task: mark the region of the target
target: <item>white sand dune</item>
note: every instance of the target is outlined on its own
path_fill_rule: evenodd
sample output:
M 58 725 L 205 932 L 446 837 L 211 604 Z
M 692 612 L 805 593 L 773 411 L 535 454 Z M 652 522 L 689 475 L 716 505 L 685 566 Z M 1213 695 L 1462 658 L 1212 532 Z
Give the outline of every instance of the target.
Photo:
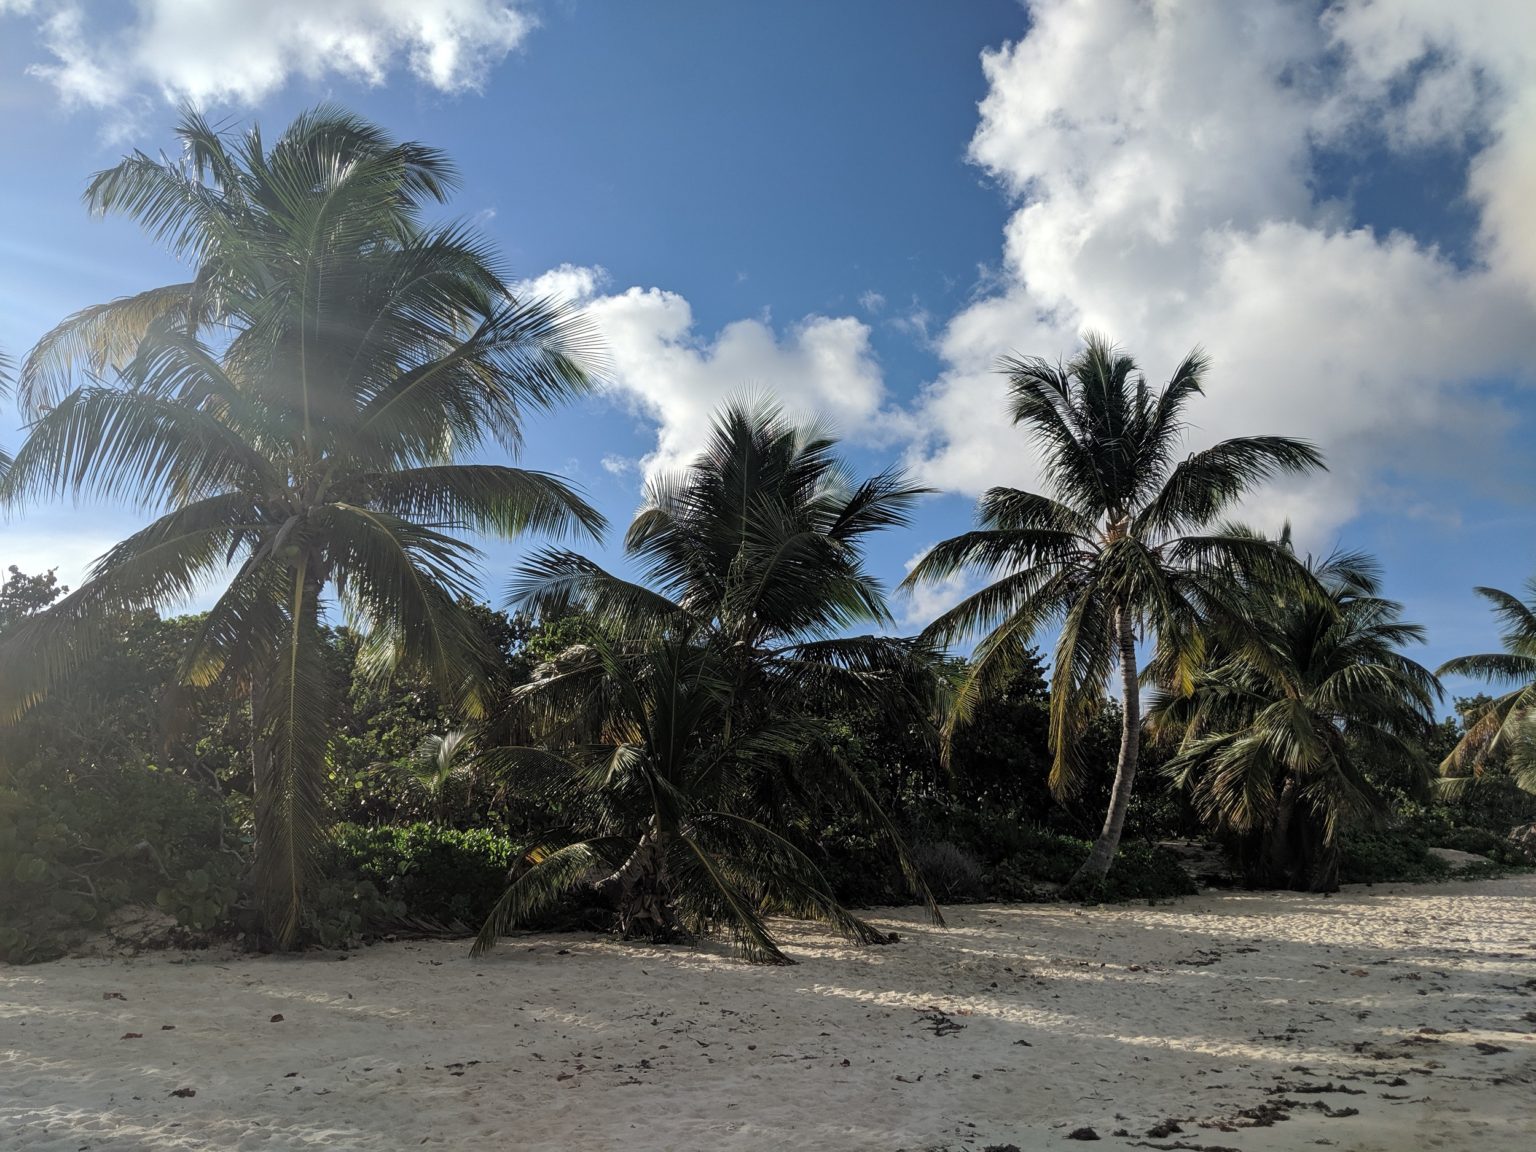
M 949 909 L 950 928 L 930 929 L 913 910 L 879 916 L 902 940 L 889 948 L 853 948 L 803 926 L 785 929 L 797 967 L 749 967 L 714 949 L 635 947 L 585 935 L 516 937 L 478 961 L 459 943 L 396 943 L 354 953 L 255 958 L 203 953 L 0 968 L 0 1149 L 110 1152 L 169 1149 L 850 1149 L 1072 1148 L 1067 1134 L 1088 1125 L 1114 1148 L 1536 1149 L 1536 878 L 1350 891 L 1337 896 L 1210 894 L 1158 907 L 977 906 Z M 1290 1118 L 1255 1127 L 1276 1109 Z M 1154 1128 L 1174 1118 L 1182 1132 Z

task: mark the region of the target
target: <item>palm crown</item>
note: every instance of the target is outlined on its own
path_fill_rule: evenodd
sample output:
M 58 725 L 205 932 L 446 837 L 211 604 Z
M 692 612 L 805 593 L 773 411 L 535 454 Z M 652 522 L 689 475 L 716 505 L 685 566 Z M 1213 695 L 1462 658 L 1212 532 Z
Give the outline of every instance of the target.
M 1502 625 L 1503 651 L 1462 656 L 1444 663 L 1437 674 L 1473 677 L 1490 684 L 1511 686 L 1511 690 L 1499 696 L 1468 721 L 1466 733 L 1440 767 L 1450 777 L 1480 773 L 1491 759 L 1510 752 L 1516 781 L 1525 790 L 1536 792 L 1536 738 L 1530 730 L 1536 704 L 1536 578 L 1527 583 L 1528 602 L 1497 588 L 1479 587 L 1474 590 L 1491 604 Z
M 319 629 L 325 591 L 370 638 L 365 658 L 379 670 L 405 659 L 420 664 L 452 699 L 472 704 L 486 645 L 454 602 L 469 590 L 477 552 L 460 534 L 601 526 L 600 517 L 555 476 L 462 460 L 490 440 L 516 449 L 525 409 L 553 404 L 587 387 L 585 329 L 561 307 L 514 297 L 484 246 L 460 225 L 427 226 L 422 209 L 445 196 L 454 174 L 442 156 L 417 144 L 396 144 L 366 122 L 324 107 L 301 117 L 267 150 L 257 129 L 233 141 L 189 113 L 179 128 L 185 156 L 173 161 L 136 154 L 92 180 L 86 199 L 95 211 L 128 213 L 195 266 L 193 280 L 79 312 L 46 336 L 22 367 L 19 396 L 40 414 L 2 487 L 7 499 L 89 493 L 131 499 L 158 517 L 98 559 L 82 587 L 11 637 L 35 659 L 6 662 L 0 694 L 14 713 L 82 657 L 104 621 L 126 609 L 174 603 L 222 576 L 228 581 L 184 658 L 183 675 L 196 684 L 222 680 L 250 691 L 255 725 L 257 885 L 280 940 L 292 940 L 322 827 L 321 770 L 327 742 Z
M 1185 358 L 1163 389 L 1151 389 L 1133 361 L 1099 336 L 1088 336 L 1084 350 L 1066 366 L 1034 358 L 1005 357 L 1012 420 L 1031 432 L 1050 495 L 995 487 L 981 498 L 978 528 L 937 544 L 908 575 L 908 585 L 940 580 L 973 568 L 995 579 L 936 620 L 924 636 L 946 645 L 981 635 L 957 698 L 951 725 L 965 722 L 980 698 L 996 691 L 1026 660 L 1032 638 L 1046 627 L 1059 627 L 1050 698 L 1051 782 L 1058 795 L 1073 792 L 1090 768 L 1079 757 L 1079 736 L 1103 700 L 1118 662 L 1124 706 L 1121 754 L 1105 828 L 1080 878 L 1101 880 L 1115 851 L 1134 779 L 1140 721 L 1136 643 L 1141 634 L 1156 638 L 1163 668 L 1187 667 L 1199 620 L 1240 617 L 1233 574 L 1294 577 L 1295 560 L 1269 542 L 1217 522 L 1249 488 L 1277 474 L 1320 467 L 1318 451 L 1300 440 L 1271 436 L 1235 438 L 1177 460 L 1187 402 L 1201 394 L 1208 361 L 1198 350 Z
M 825 692 L 882 691 L 921 662 L 923 646 L 885 636 L 843 636 L 854 625 L 891 623 L 881 584 L 863 568 L 863 542 L 874 532 L 906 524 L 914 501 L 926 491 L 893 471 L 856 482 L 834 453 L 835 442 L 814 428 L 799 429 L 770 407 L 731 404 L 718 416 L 709 444 L 685 474 L 653 480 L 625 538 L 626 550 L 650 582 L 626 582 L 571 551 L 544 550 L 513 578 L 512 599 L 532 608 L 558 612 L 578 605 L 620 636 L 653 635 L 686 627 L 736 658 L 743 678 L 741 706 L 747 706 L 750 681 L 763 678 L 830 704 Z

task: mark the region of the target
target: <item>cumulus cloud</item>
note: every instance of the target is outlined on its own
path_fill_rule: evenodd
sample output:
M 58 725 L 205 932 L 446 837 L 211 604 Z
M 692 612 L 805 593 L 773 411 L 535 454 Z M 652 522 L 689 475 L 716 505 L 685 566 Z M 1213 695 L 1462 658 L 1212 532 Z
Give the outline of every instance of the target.
M 895 606 L 900 609 L 902 627 L 919 632 L 981 586 L 966 572 L 958 572 L 939 580 L 900 591 L 895 598 Z M 934 545 L 936 541 L 926 545 L 911 556 L 904 564 L 905 572 L 910 573 Z
M 617 454 L 610 453 L 603 456 L 601 460 L 601 466 L 611 475 L 621 477 L 637 469 L 639 461 Z
M 758 396 L 771 397 L 792 418 L 822 417 L 841 435 L 869 441 L 883 428 L 884 386 L 866 325 L 851 317 L 808 316 L 780 331 L 766 318 L 736 320 L 711 335 L 698 330 L 690 303 L 681 295 L 656 287 L 631 287 L 621 292 L 604 294 L 610 280 L 603 269 L 563 265 L 519 286 L 520 291 L 580 303 L 602 337 L 609 392 L 657 425 L 656 447 L 639 462 L 647 476 L 684 467 L 706 441 L 713 413 L 724 400 Z
M 83 4 L 78 0 L 0 0 L 0 14 L 32 18 L 49 59 L 32 67 L 33 73 L 53 84 L 67 103 L 111 109 L 148 92 L 196 103 L 255 104 L 296 76 L 312 80 L 337 75 L 376 86 L 399 67 L 440 91 L 452 92 L 479 86 L 488 70 L 521 44 L 537 22 L 520 4 L 497 0 L 207 0 L 138 0 L 132 5 Z
M 1102 329 L 1136 353 L 1155 379 L 1200 343 L 1215 359 L 1210 395 L 1194 412 L 1193 447 L 1234 433 L 1279 432 L 1311 438 L 1327 451 L 1333 472 L 1256 502 L 1258 519 L 1273 522 L 1283 509 L 1319 535 L 1351 518 L 1404 453 L 1432 442 L 1487 437 L 1486 410 L 1468 396 L 1465 382 L 1518 374 L 1536 350 L 1536 138 L 1526 129 L 1536 111 L 1536 10 L 1522 0 L 1465 7 L 1424 0 L 1346 0 L 1325 12 L 1286 0 L 1217 4 L 1112 0 L 1035 0 L 1027 36 L 982 56 L 989 87 L 970 153 L 1018 202 L 1004 236 L 1001 284 L 951 319 L 937 341 L 948 368 L 925 391 L 913 414 L 912 462 L 927 482 L 972 494 L 991 484 L 1039 482 L 1020 433 L 1002 421 L 1003 383 L 991 370 L 1001 352 L 1070 356 L 1083 329 Z M 1420 238 L 1370 231 L 1317 192 L 1321 155 L 1362 142 L 1403 150 L 1439 143 L 1472 149 L 1467 192 L 1482 214 L 1477 263 L 1463 268 Z

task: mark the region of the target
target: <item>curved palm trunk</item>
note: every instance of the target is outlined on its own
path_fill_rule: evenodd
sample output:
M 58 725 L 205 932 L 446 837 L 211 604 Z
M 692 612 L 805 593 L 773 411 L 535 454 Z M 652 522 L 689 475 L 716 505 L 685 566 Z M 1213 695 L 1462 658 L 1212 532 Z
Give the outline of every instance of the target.
M 1069 889 L 1089 890 L 1103 881 L 1114 859 L 1122 835 L 1134 784 L 1139 755 L 1141 716 L 1139 681 L 1136 661 L 1134 624 L 1129 610 L 1123 606 L 1117 609 L 1116 622 L 1123 694 L 1123 711 L 1121 740 L 1110 804 L 1101 832 L 1088 857 L 1068 885 Z
M 676 937 L 678 927 L 671 900 L 670 881 L 666 867 L 666 843 L 664 837 L 653 827 L 642 836 L 635 850 L 618 870 L 597 885 L 598 891 L 615 902 L 617 913 L 617 929 L 623 937 L 665 941 Z

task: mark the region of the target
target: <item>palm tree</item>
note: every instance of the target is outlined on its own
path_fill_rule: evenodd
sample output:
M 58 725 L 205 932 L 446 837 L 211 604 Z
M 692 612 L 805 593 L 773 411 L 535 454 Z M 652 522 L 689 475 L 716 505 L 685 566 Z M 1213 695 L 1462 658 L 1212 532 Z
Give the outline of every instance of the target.
M 1481 775 L 1491 761 L 1506 754 L 1517 786 L 1536 793 L 1536 758 L 1533 754 L 1532 724 L 1536 722 L 1536 578 L 1526 585 L 1529 601 L 1522 602 L 1517 596 L 1492 587 L 1477 587 L 1474 591 L 1490 602 L 1504 629 L 1501 635 L 1504 651 L 1458 657 L 1447 662 L 1436 671 L 1438 676 L 1457 675 L 1476 678 L 1488 683 L 1512 686 L 1512 690 L 1492 700 L 1474 716 L 1469 717 L 1463 737 L 1441 765 L 1441 772 L 1451 778 Z
M 996 579 L 930 624 L 923 638 L 946 645 L 981 635 L 951 714 L 950 732 L 1024 664 L 1032 638 L 1048 626 L 1059 626 L 1050 696 L 1051 787 L 1059 797 L 1075 792 L 1089 768 L 1079 755 L 1079 737 L 1107 695 L 1110 678 L 1118 670 L 1123 703 L 1121 741 L 1109 807 L 1100 834 L 1071 887 L 1095 887 L 1106 875 L 1118 846 L 1134 784 L 1141 731 L 1137 637 L 1155 640 L 1164 664 L 1186 664 L 1198 620 L 1235 618 L 1241 609 L 1233 577 L 1268 573 L 1276 580 L 1296 575 L 1297 564 L 1285 549 L 1217 522 L 1245 492 L 1271 476 L 1322 467 L 1321 455 L 1307 443 L 1275 435 L 1229 439 L 1175 463 L 1187 401 L 1202 393 L 1208 362 L 1198 349 L 1184 359 L 1162 390 L 1150 389 L 1133 360 L 1099 336 L 1089 335 L 1082 353 L 1062 367 L 1037 358 L 1004 357 L 1013 423 L 1026 426 L 1040 450 L 1050 495 L 993 487 L 980 500 L 977 529 L 937 544 L 910 572 L 906 585 L 936 582 L 973 568 Z
M 914 892 L 933 903 L 888 817 L 827 741 L 826 721 L 840 706 L 859 699 L 911 715 L 930 715 L 938 687 L 927 647 L 887 636 L 844 636 L 856 623 L 891 624 L 881 585 L 863 567 L 863 542 L 872 532 L 903 524 L 921 491 L 895 471 L 856 482 L 833 453 L 834 442 L 814 429 L 798 429 L 769 407 L 732 404 L 718 414 L 709 444 L 686 473 L 653 481 L 626 537 L 626 549 L 649 583 L 626 581 L 569 550 L 545 550 L 522 567 L 512 584 L 513 601 L 548 616 L 582 609 L 599 637 L 590 649 L 576 649 L 574 670 L 546 670 L 525 692 L 526 704 L 547 709 L 541 731 L 546 748 L 579 733 L 570 752 L 509 752 L 516 766 L 553 756 L 562 785 L 594 806 L 584 828 L 603 837 L 600 846 L 586 833 L 516 882 L 480 940 L 482 946 L 598 858 L 612 867 L 622 926 L 666 932 L 675 912 L 694 924 L 727 920 L 750 955 L 781 960 L 745 895 L 789 909 L 824 914 L 864 936 L 779 833 L 807 795 L 828 791 L 892 843 Z M 756 866 L 722 852 L 734 836 L 737 850 L 759 852 Z M 562 696 L 574 684 L 584 708 Z
M 859 943 L 884 943 L 885 935 L 847 911 L 810 857 L 783 832 L 784 806 L 762 787 L 765 782 L 811 784 L 792 775 L 830 735 L 831 724 L 799 712 L 780 716 L 761 708 L 731 724 L 732 669 L 720 652 L 684 627 L 666 638 L 625 645 L 599 636 L 520 691 L 521 705 L 545 719 L 539 730 L 558 748 L 502 748 L 484 755 L 481 764 L 567 814 L 569 827 L 546 835 L 522 856 L 511 883 L 481 930 L 473 952 L 485 952 L 511 926 L 540 914 L 568 892 L 588 885 L 616 906 L 618 931 L 659 941 L 725 927 L 745 957 L 760 962 L 789 963 L 764 921 L 769 913 L 825 920 Z
M 1311 568 L 1323 594 L 1298 596 L 1261 585 L 1249 588 L 1249 625 L 1239 632 L 1207 636 L 1205 664 L 1185 691 L 1172 694 L 1153 708 L 1154 725 L 1183 728 L 1182 745 L 1165 770 L 1190 793 L 1205 823 L 1258 849 L 1248 862 L 1250 878 L 1263 885 L 1326 892 L 1337 888 L 1340 830 L 1383 811 L 1385 802 L 1363 771 L 1368 760 L 1389 757 L 1419 763 L 1441 689 L 1430 672 L 1398 651 L 1402 644 L 1423 642 L 1423 628 L 1401 621 L 1401 605 L 1380 596 L 1380 571 L 1374 561 L 1360 554 L 1339 554 Z
M 324 765 L 328 740 L 321 624 L 328 596 L 368 638 L 360 660 L 377 673 L 405 661 L 421 667 L 445 697 L 472 711 L 491 653 L 457 601 L 470 592 L 478 554 L 462 535 L 581 528 L 597 533 L 602 519 L 555 476 L 497 464 L 461 462 L 489 441 L 516 450 L 526 409 L 549 406 L 587 388 L 588 334 L 572 314 L 545 301 L 515 298 L 484 244 L 462 225 L 427 226 L 423 209 L 445 198 L 455 173 L 438 151 L 393 141 L 375 126 L 330 106 L 302 114 L 268 149 L 257 127 L 235 140 L 188 112 L 177 130 L 185 152 L 177 161 L 135 154 L 91 180 L 86 200 L 94 212 L 125 212 L 195 265 L 192 280 L 78 312 L 46 336 L 22 366 L 19 395 L 39 414 L 0 492 L 11 503 L 35 496 L 96 494 L 129 501 L 157 517 L 101 557 L 80 589 L 16 630 L 0 667 L 0 701 L 12 716 L 88 654 L 103 625 L 120 612 L 176 602 L 213 583 L 224 587 L 183 658 L 184 680 L 248 691 L 252 706 L 256 888 L 278 942 L 293 942 L 324 830 Z
M 420 800 L 433 819 L 446 821 L 456 799 L 470 800 L 476 777 L 474 761 L 469 756 L 471 730 L 461 726 L 440 734 L 427 735 L 401 762 L 376 762 L 369 770 L 375 775 L 398 786 L 411 800 Z

